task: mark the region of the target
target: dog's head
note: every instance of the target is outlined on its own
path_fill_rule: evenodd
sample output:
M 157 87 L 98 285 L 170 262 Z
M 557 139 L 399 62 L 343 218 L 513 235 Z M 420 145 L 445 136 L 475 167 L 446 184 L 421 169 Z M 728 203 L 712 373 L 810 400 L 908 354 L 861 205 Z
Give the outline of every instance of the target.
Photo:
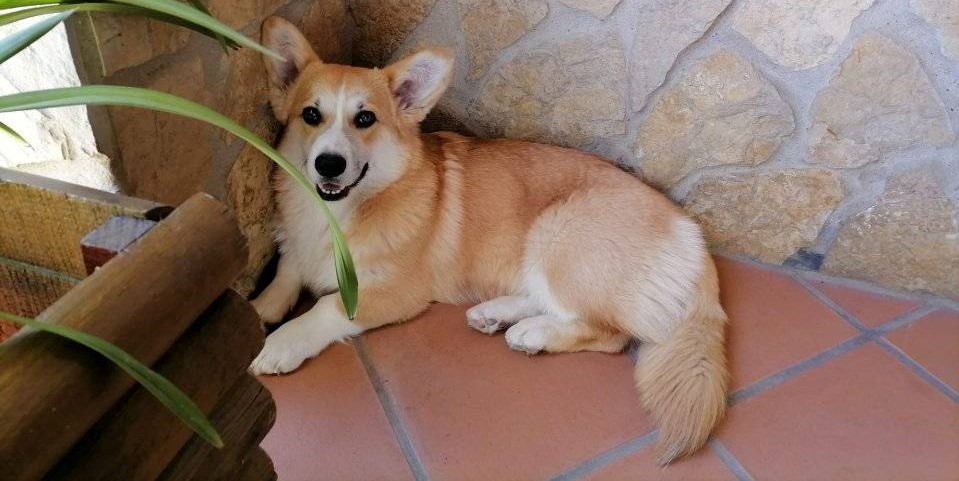
M 265 56 L 270 85 L 270 101 L 276 118 L 287 127 L 278 149 L 314 183 L 321 197 L 329 202 L 343 199 L 352 194 L 358 197 L 376 192 L 400 177 L 406 169 L 410 150 L 418 134 L 419 125 L 450 83 L 453 61 L 449 52 L 435 49 L 421 51 L 383 69 L 367 69 L 322 62 L 296 27 L 283 19 L 272 17 L 264 22 L 262 32 L 263 44 L 282 56 L 283 60 Z

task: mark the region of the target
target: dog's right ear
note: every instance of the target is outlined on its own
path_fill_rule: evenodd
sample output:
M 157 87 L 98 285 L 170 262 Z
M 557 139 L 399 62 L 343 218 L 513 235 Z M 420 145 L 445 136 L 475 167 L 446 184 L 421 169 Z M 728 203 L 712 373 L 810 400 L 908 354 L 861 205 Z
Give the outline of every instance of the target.
M 264 56 L 270 84 L 269 97 L 276 118 L 285 124 L 288 119 L 287 90 L 306 66 L 312 62 L 320 62 L 320 60 L 303 35 L 293 24 L 279 17 L 273 16 L 266 19 L 262 25 L 261 40 L 265 46 L 282 56 L 283 60 L 268 56 Z

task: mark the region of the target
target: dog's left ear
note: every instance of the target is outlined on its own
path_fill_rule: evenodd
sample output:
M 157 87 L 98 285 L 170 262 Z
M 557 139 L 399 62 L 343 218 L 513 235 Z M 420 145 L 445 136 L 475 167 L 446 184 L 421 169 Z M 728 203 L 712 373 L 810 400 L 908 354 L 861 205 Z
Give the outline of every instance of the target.
M 291 23 L 281 18 L 273 16 L 265 20 L 262 26 L 261 37 L 264 45 L 280 55 L 282 59 L 266 56 L 264 58 L 269 78 L 270 87 L 269 96 L 276 118 L 283 123 L 287 123 L 287 90 L 307 65 L 320 60 L 301 32 Z
M 453 68 L 453 57 L 450 51 L 443 49 L 427 49 L 414 54 L 383 69 L 389 80 L 390 88 L 397 104 L 399 112 L 403 119 L 415 123 L 421 122 L 443 94 L 451 80 Z

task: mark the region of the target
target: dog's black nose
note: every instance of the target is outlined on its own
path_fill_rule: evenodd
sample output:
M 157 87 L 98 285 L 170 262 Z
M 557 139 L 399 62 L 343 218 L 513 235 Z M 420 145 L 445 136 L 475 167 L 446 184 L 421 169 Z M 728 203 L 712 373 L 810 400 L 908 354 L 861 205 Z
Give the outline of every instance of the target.
M 318 173 L 324 177 L 330 178 L 338 176 L 346 170 L 346 161 L 342 155 L 330 153 L 325 153 L 318 156 L 315 161 L 315 167 Z

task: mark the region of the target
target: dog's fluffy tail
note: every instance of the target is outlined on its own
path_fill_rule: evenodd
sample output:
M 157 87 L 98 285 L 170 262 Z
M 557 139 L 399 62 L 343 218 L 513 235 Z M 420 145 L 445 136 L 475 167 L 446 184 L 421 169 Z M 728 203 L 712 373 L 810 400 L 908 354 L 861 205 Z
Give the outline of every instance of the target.
M 640 391 L 643 404 L 651 413 L 659 429 L 658 440 L 658 463 L 664 465 L 677 458 L 694 452 L 704 445 L 713 429 L 723 417 L 726 405 L 727 371 L 724 350 L 724 328 L 727 318 L 718 302 L 717 290 L 710 289 L 715 286 L 700 285 L 701 290 L 690 315 L 677 326 L 666 341 L 658 344 L 649 343 L 642 346 L 635 373 L 637 386 Z M 714 277 L 705 284 L 715 284 Z

